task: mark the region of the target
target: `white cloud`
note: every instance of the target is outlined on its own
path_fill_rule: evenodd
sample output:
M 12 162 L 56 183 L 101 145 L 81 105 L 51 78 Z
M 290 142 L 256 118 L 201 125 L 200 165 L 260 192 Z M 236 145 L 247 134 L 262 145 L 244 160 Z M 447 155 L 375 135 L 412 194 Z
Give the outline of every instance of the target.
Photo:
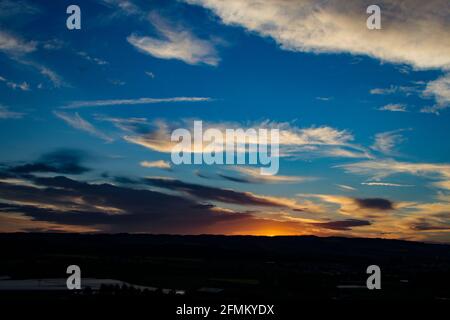
M 407 109 L 405 105 L 403 104 L 388 104 L 382 107 L 378 108 L 378 110 L 383 111 L 400 112 L 407 112 Z
M 371 3 L 358 0 L 341 1 L 337 0 L 324 1 L 306 0 L 269 0 L 265 1 L 255 0 L 184 0 L 188 3 L 200 5 L 211 10 L 220 17 L 225 24 L 242 26 L 247 29 L 272 38 L 284 49 L 303 52 L 328 53 L 340 52 L 367 55 L 383 61 L 408 64 L 419 69 L 438 68 L 445 69 L 450 67 L 450 11 L 442 8 L 448 8 L 448 0 L 384 0 L 377 3 L 382 9 L 382 30 L 368 30 L 365 25 L 367 17 L 366 9 Z
M 15 89 L 19 89 L 23 91 L 28 91 L 30 90 L 29 85 L 27 82 L 23 82 L 19 84 L 18 83 L 8 82 L 7 85 L 12 88 Z
M 417 85 L 413 86 L 399 86 L 391 85 L 390 87 L 386 88 L 378 88 L 372 89 L 371 88 L 370 93 L 374 95 L 387 95 L 399 93 L 409 96 L 413 94 L 416 94 L 420 92 L 421 86 Z
M 38 72 L 49 80 L 55 88 L 66 87 L 70 87 L 70 84 L 66 83 L 56 72 L 45 66 L 39 63 L 25 59 L 17 57 L 12 58 L 17 62 L 31 67 L 37 70 Z
M 7 107 L 0 105 L 0 119 L 15 119 L 22 118 L 24 114 L 22 113 L 10 111 Z
M 9 81 L 5 78 L 0 76 L 0 80 L 1 82 L 5 82 L 7 86 L 13 89 L 19 89 L 23 91 L 29 91 L 30 89 L 29 84 L 26 82 L 25 81 L 21 83 L 16 83 L 12 81 Z
M 335 185 L 337 186 L 341 189 L 347 191 L 356 191 L 357 189 L 347 185 L 337 184 Z
M 205 64 L 214 66 L 218 65 L 220 59 L 212 42 L 207 40 L 200 39 L 187 30 L 177 30 L 160 18 L 155 15 L 151 15 L 151 21 L 161 35 L 161 39 L 133 34 L 127 37 L 127 41 L 136 48 L 141 51 L 161 59 L 176 59 L 192 65 L 201 64 Z
M 373 186 L 380 186 L 397 187 L 413 187 L 413 185 L 407 185 L 394 183 L 382 182 L 363 182 L 362 185 Z
M 205 131 L 211 128 L 217 129 L 222 133 L 223 141 L 215 141 L 217 145 L 211 146 L 210 142 L 202 149 L 205 153 L 226 145 L 226 130 L 229 129 L 279 129 L 279 134 L 280 156 L 325 157 L 370 158 L 370 154 L 363 148 L 357 145 L 352 143 L 353 135 L 345 130 L 340 130 L 327 126 L 303 128 L 296 127 L 289 123 L 284 123 L 268 121 L 263 121 L 259 122 L 251 123 L 222 122 L 218 123 L 208 122 L 203 122 L 203 130 Z M 153 130 L 146 134 L 142 135 L 128 135 L 123 138 L 129 142 L 134 143 L 145 147 L 155 151 L 169 153 L 177 143 L 171 141 L 171 135 L 172 131 L 178 128 L 185 128 L 193 132 L 193 120 L 182 120 L 181 123 L 168 123 L 164 121 L 155 122 L 153 126 Z M 258 140 L 246 141 L 238 141 L 243 145 L 250 143 L 255 145 L 259 143 Z
M 60 76 L 50 69 L 44 66 L 34 64 L 37 67 L 41 74 L 48 78 L 56 88 L 62 87 L 65 86 L 69 86 L 68 84 L 64 82 Z
M 360 175 L 370 176 L 374 181 L 378 182 L 382 179 L 397 174 L 408 174 L 427 178 L 440 181 L 433 183 L 432 186 L 443 189 L 447 189 L 450 190 L 450 164 L 421 163 L 401 162 L 393 160 L 377 160 L 375 161 L 365 161 L 335 166 L 342 168 L 347 172 Z
M 140 162 L 140 165 L 143 167 L 150 168 L 169 169 L 171 168 L 171 166 L 169 162 L 163 160 L 159 160 L 157 161 L 144 161 Z
M 436 101 L 436 105 L 429 107 L 424 108 L 420 111 L 427 113 L 434 113 L 439 114 L 439 111 L 450 107 L 450 73 L 448 73 L 443 76 L 435 80 L 428 83 L 424 92 L 424 96 L 429 96 L 434 97 Z
M 155 76 L 153 72 L 146 71 L 145 74 L 151 78 L 153 78 L 151 79 L 155 78 Z
M 13 60 L 17 62 L 25 65 L 30 66 L 36 69 L 44 76 L 50 80 L 55 87 L 70 86 L 64 82 L 60 76 L 55 72 L 47 67 L 35 62 L 28 60 L 25 56 L 29 53 L 35 51 L 37 46 L 37 42 L 33 41 L 26 41 L 20 38 L 5 31 L 0 31 L 0 50 L 9 56 Z
M 332 97 L 316 97 L 316 100 L 323 101 L 330 101 L 334 98 Z
M 404 141 L 404 139 L 400 132 L 404 131 L 404 129 L 401 129 L 397 130 L 379 133 L 375 135 L 375 141 L 373 145 L 371 147 L 372 149 L 380 152 L 386 154 L 391 154 L 395 153 L 395 152 L 394 148 L 400 143 Z
M 57 117 L 61 119 L 69 125 L 74 128 L 91 134 L 92 135 L 104 140 L 108 142 L 112 142 L 114 140 L 108 136 L 101 132 L 97 129 L 90 123 L 84 119 L 77 113 L 71 114 L 63 112 L 54 111 L 54 113 Z
M 122 12 L 128 15 L 139 15 L 141 14 L 141 10 L 132 2 L 127 0 L 101 0 L 107 5 L 116 7 L 122 11 L 120 12 Z
M 79 51 L 81 52 L 77 52 L 76 54 L 82 57 L 86 60 L 90 62 L 94 63 L 98 65 L 107 65 L 108 63 L 108 62 L 99 58 L 95 57 L 93 57 L 89 55 L 85 52 L 83 51 Z
M 80 101 L 76 101 L 62 107 L 62 108 L 66 109 L 70 109 L 88 107 L 116 106 L 119 105 L 136 105 L 147 104 L 164 103 L 187 102 L 207 102 L 213 99 L 206 97 L 174 97 L 172 98 L 148 98 L 126 99 L 116 99 L 102 100 Z
M 36 42 L 28 42 L 20 38 L 5 31 L 0 31 L 0 51 L 12 55 L 19 55 L 31 52 L 36 50 Z

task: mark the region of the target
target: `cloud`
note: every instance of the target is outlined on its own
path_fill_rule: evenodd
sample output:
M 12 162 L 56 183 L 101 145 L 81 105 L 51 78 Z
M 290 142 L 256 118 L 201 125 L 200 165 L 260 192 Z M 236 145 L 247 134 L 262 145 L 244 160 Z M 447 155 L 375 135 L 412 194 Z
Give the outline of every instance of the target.
M 23 113 L 11 111 L 7 107 L 0 105 L 0 119 L 18 119 L 23 117 L 24 115 Z
M 448 5 L 447 0 L 434 0 L 425 2 L 420 0 L 385 0 L 377 3 L 382 9 L 382 30 L 368 30 L 365 25 L 367 17 L 366 8 L 372 3 L 356 0 L 342 2 L 338 0 L 324 1 L 305 0 L 301 1 L 281 0 L 260 1 L 256 0 L 233 0 L 229 1 L 211 0 L 184 0 L 190 4 L 200 5 L 214 12 L 225 24 L 241 26 L 248 30 L 273 39 L 285 50 L 320 53 L 340 53 L 363 54 L 384 61 L 407 64 L 419 69 L 427 69 L 432 68 L 445 69 L 450 67 L 450 43 L 449 12 L 441 9 Z
M 262 196 L 256 195 L 249 192 L 240 192 L 228 189 L 224 189 L 189 183 L 186 183 L 179 180 L 155 178 L 149 178 L 144 179 L 149 184 L 161 188 L 183 192 L 201 199 L 210 200 L 233 204 L 269 207 L 280 207 L 291 208 L 293 204 L 281 198 Z
M 207 102 L 212 100 L 211 98 L 203 97 L 174 97 L 170 98 L 148 98 L 126 99 L 118 99 L 102 100 L 80 101 L 76 101 L 61 107 L 67 109 L 71 109 L 87 107 L 99 107 L 108 106 L 131 105 L 153 104 L 160 103 L 166 103 L 189 102 Z
M 428 83 L 423 93 L 425 97 L 426 96 L 430 96 L 436 99 L 436 105 L 430 107 L 426 107 L 421 110 L 421 112 L 428 113 L 434 113 L 439 114 L 440 111 L 449 107 L 450 107 L 450 73 L 448 73 L 443 76 L 435 80 Z
M 390 87 L 386 88 L 378 88 L 372 89 L 371 88 L 370 93 L 374 95 L 387 95 L 399 93 L 403 94 L 407 96 L 414 94 L 420 93 L 421 86 L 417 85 L 413 86 L 403 86 L 391 85 Z
M 30 66 L 38 71 L 42 75 L 49 79 L 55 87 L 60 88 L 58 87 L 68 86 L 57 73 L 45 66 L 30 60 L 26 58 L 26 55 L 33 52 L 37 50 L 37 42 L 33 41 L 26 41 L 17 36 L 10 33 L 6 31 L 0 31 L 0 51 L 6 54 L 10 59 L 24 65 Z M 15 85 L 11 83 L 13 86 Z
M 32 52 L 36 50 L 36 42 L 28 42 L 20 38 L 5 31 L 0 31 L 0 51 L 1 51 L 9 55 L 21 55 Z
M 57 117 L 61 119 L 69 125 L 74 128 L 88 133 L 99 138 L 104 140 L 108 142 L 112 142 L 113 140 L 112 138 L 103 133 L 97 129 L 90 123 L 84 119 L 77 113 L 71 114 L 63 112 L 55 111 L 53 112 Z
M 4 213 L 21 213 L 34 220 L 67 225 L 85 226 L 105 232 L 144 232 L 167 233 L 199 233 L 206 226 L 213 225 L 217 222 L 243 218 L 248 215 L 231 212 L 222 212 L 213 206 L 200 204 L 185 198 L 147 190 L 134 189 L 114 186 L 110 184 L 91 184 L 62 177 L 36 178 L 34 182 L 45 188 L 38 189 L 25 186 L 14 186 L 0 183 L 0 188 L 3 200 L 0 204 L 0 211 Z M 3 203 L 7 199 L 9 203 Z
M 134 232 L 196 234 L 206 233 L 235 234 L 267 234 L 271 232 L 278 234 L 306 234 L 312 232 L 312 227 L 299 221 L 279 220 L 258 217 L 256 213 L 242 212 L 216 206 L 209 203 L 198 202 L 183 195 L 173 195 L 151 190 L 117 186 L 108 183 L 96 184 L 79 181 L 62 176 L 54 177 L 37 177 L 29 175 L 30 184 L 20 185 L 0 182 L 0 190 L 2 197 L 0 204 L 0 230 L 4 232 L 6 227 L 15 229 L 9 231 L 25 231 L 33 226 L 43 226 L 43 230 L 56 228 L 66 232 L 76 228 L 82 232 Z M 250 205 L 254 203 L 271 207 L 269 203 L 256 198 L 249 194 L 225 194 L 222 189 L 216 189 L 227 200 Z M 177 188 L 200 190 L 202 186 L 187 184 L 176 181 Z M 194 192 L 202 198 L 213 197 L 213 188 Z M 319 227 L 314 227 L 316 235 L 327 229 Z
M 47 50 L 59 50 L 66 46 L 67 44 L 63 41 L 59 39 L 54 38 L 47 41 L 42 44 L 42 47 Z
M 30 89 L 29 84 L 26 82 L 25 81 L 21 83 L 17 83 L 10 81 L 9 81 L 5 78 L 0 76 L 0 80 L 1 82 L 5 82 L 7 86 L 15 90 L 15 89 L 19 89 L 23 91 L 29 91 Z
M 399 112 L 407 112 L 407 109 L 405 105 L 403 104 L 388 104 L 384 106 L 383 106 L 377 109 L 380 111 L 384 111 Z
M 346 191 L 356 191 L 357 189 L 350 186 L 339 184 L 336 185 L 341 189 L 342 189 Z
M 375 142 L 371 147 L 372 149 L 385 154 L 395 154 L 395 147 L 399 144 L 404 141 L 404 137 L 400 134 L 404 129 L 400 129 L 398 130 L 390 131 L 379 133 L 375 135 Z
M 333 100 L 333 97 L 316 97 L 316 100 L 323 101 L 329 101 Z
M 214 66 L 218 65 L 220 59 L 212 42 L 207 40 L 199 39 L 187 30 L 176 29 L 156 15 L 152 14 L 150 20 L 161 36 L 161 39 L 133 34 L 127 37 L 128 42 L 140 51 L 161 59 L 173 59 L 180 60 L 188 64 L 196 65 L 197 64 L 205 64 Z
M 337 206 L 338 213 L 345 216 L 368 218 L 373 219 L 386 219 L 392 211 L 400 209 L 406 206 L 406 204 L 401 202 L 395 203 L 389 199 L 381 198 L 356 198 L 345 196 L 321 194 L 299 194 L 300 197 L 317 199 L 325 203 L 332 204 L 333 206 Z
M 222 134 L 222 140 L 216 139 L 216 144 L 212 146 L 206 142 L 203 146 L 203 152 L 216 151 L 226 151 L 227 140 L 226 129 L 242 129 L 246 131 L 249 129 L 279 129 L 279 134 L 280 156 L 284 157 L 288 156 L 305 157 L 334 157 L 357 158 L 371 158 L 370 153 L 365 149 L 351 142 L 354 138 L 352 134 L 345 130 L 339 130 L 328 126 L 301 128 L 297 127 L 292 124 L 283 122 L 274 122 L 266 120 L 252 123 L 222 122 L 217 123 L 211 122 L 202 122 L 203 131 L 210 129 L 218 129 Z M 184 128 L 193 132 L 194 121 L 190 119 L 184 119 L 177 123 L 173 122 L 169 123 L 163 120 L 155 121 L 148 132 L 140 135 L 128 135 L 124 136 L 125 140 L 131 143 L 137 144 L 155 151 L 166 153 L 171 153 L 174 147 L 177 143 L 171 141 L 171 137 L 172 131 L 178 128 Z M 260 143 L 257 139 L 252 138 L 251 141 L 246 138 L 241 141 L 235 141 L 242 145 L 249 144 L 256 145 Z M 191 150 L 200 150 L 201 145 L 196 147 Z M 246 152 L 243 149 L 237 152 Z M 190 152 L 191 148 L 184 150 Z
M 373 180 L 377 181 L 395 174 L 408 174 L 427 178 L 436 180 L 437 179 L 442 180 L 433 184 L 436 187 L 450 190 L 450 164 L 420 163 L 401 162 L 389 159 L 387 160 L 365 161 L 335 166 L 342 168 L 347 172 L 355 174 L 371 176 Z
M 379 198 L 368 198 L 362 199 L 356 198 L 358 199 L 354 199 L 354 200 L 359 207 L 363 209 L 373 209 L 385 211 L 386 210 L 392 210 L 394 209 L 393 204 L 390 200 Z
M 363 182 L 362 185 L 373 186 L 379 186 L 396 187 L 413 187 L 413 185 L 407 185 L 394 183 L 382 182 Z
M 273 175 L 269 176 L 265 175 L 261 175 L 259 168 L 246 167 L 240 166 L 235 166 L 229 169 L 232 171 L 234 171 L 240 174 L 238 177 L 225 174 L 217 174 L 223 178 L 234 182 L 249 183 L 296 183 L 307 182 L 317 180 L 317 178 L 313 177 L 293 176 Z
M 31 67 L 35 69 L 43 76 L 49 80 L 55 88 L 68 87 L 70 87 L 70 84 L 66 83 L 56 72 L 45 66 L 39 63 L 25 59 L 21 57 L 14 57 L 13 59 L 17 62 Z
M 120 118 L 108 117 L 100 115 L 96 115 L 96 120 L 101 121 L 105 121 L 113 124 L 117 128 L 123 131 L 139 133 L 147 133 L 151 127 L 151 125 L 146 118 Z
M 132 2 L 127 0 L 100 0 L 106 5 L 115 7 L 119 9 L 121 13 L 123 13 L 127 15 L 139 15 L 143 14 L 139 7 Z
M 81 52 L 77 52 L 76 54 L 82 57 L 86 60 L 90 62 L 94 63 L 98 65 L 105 65 L 109 64 L 108 62 L 99 58 L 93 57 L 89 55 L 85 52 L 83 51 L 79 51 Z
M 108 79 L 108 82 L 116 86 L 122 86 L 126 84 L 126 82 L 121 80 L 115 79 Z
M 346 219 L 348 220 L 338 221 L 333 221 L 321 223 L 313 223 L 313 225 L 318 226 L 329 229 L 336 230 L 351 230 L 352 227 L 356 227 L 367 226 L 371 225 L 370 221 L 365 220 L 351 219 Z
M 21 0 L 2 0 L 0 3 L 0 17 L 3 18 L 13 17 L 20 14 L 20 15 L 29 14 L 35 14 L 40 12 L 40 10 L 36 7 L 29 3 L 29 2 Z
M 68 84 L 64 81 L 62 79 L 57 73 L 50 69 L 44 66 L 40 65 L 34 64 L 35 66 L 43 76 L 47 77 L 53 85 L 57 88 L 71 86 Z
M 154 168 L 167 169 L 171 169 L 171 166 L 169 162 L 161 160 L 157 160 L 159 161 L 144 161 L 140 162 L 140 164 L 142 167 L 149 168 Z
M 326 195 L 300 195 L 304 198 L 311 197 L 338 206 L 338 212 L 329 211 L 324 205 L 306 201 L 300 203 L 293 199 L 257 195 L 249 192 L 242 192 L 193 184 L 166 178 L 132 179 L 125 181 L 90 183 L 62 176 L 35 176 L 29 172 L 80 171 L 69 168 L 71 163 L 79 166 L 85 156 L 82 152 L 76 160 L 77 150 L 53 152 L 43 156 L 34 163 L 36 167 L 14 171 L 17 167 L 2 166 L 6 171 L 0 172 L 0 185 L 0 232 L 30 231 L 95 232 L 131 232 L 197 234 L 211 233 L 218 234 L 291 235 L 311 234 L 318 235 L 376 236 L 385 235 L 395 238 L 426 239 L 429 232 L 445 232 L 443 226 L 448 225 L 449 203 L 409 204 L 408 214 L 390 215 L 391 211 L 403 209 L 406 205 L 381 198 L 354 198 Z M 300 215 L 315 213 L 314 218 L 304 218 Z M 230 208 L 226 205 L 243 207 L 244 211 Z M 55 168 L 40 168 L 36 165 L 51 165 Z M 224 203 L 226 207 L 216 206 L 215 202 Z M 336 218 L 336 214 L 341 214 L 349 218 Z M 157 187 L 151 191 L 146 185 Z M 359 227 L 365 227 L 360 232 Z
M 155 74 L 152 72 L 146 71 L 145 74 L 149 77 L 153 79 L 155 78 Z
M 420 222 L 411 224 L 411 229 L 418 231 L 437 231 L 450 230 L 450 224 L 443 225 L 439 225 L 433 224 L 424 220 L 423 220 Z
M 48 173 L 73 174 L 81 174 L 90 170 L 83 166 L 82 162 L 88 157 L 86 153 L 82 151 L 74 149 L 58 149 L 58 150 L 42 155 L 37 161 L 30 163 L 9 167 L 9 171 L 16 174 L 41 173 Z

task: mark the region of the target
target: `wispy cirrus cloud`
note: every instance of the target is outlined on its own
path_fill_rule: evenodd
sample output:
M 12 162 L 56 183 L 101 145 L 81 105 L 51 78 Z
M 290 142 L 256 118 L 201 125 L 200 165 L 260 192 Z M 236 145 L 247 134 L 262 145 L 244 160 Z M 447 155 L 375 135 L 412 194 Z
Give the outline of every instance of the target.
M 18 119 L 23 117 L 24 115 L 24 113 L 23 113 L 12 111 L 7 107 L 2 105 L 0 105 L 0 119 Z
M 4 82 L 7 86 L 15 90 L 16 89 L 18 89 L 24 91 L 29 91 L 30 89 L 30 88 L 29 84 L 25 81 L 21 83 L 16 83 L 5 78 L 1 76 L 0 77 L 0 82 Z
M 375 135 L 375 142 L 371 147 L 372 149 L 385 154 L 396 154 L 395 147 L 399 144 L 405 140 L 405 139 L 401 133 L 406 129 L 400 129 L 391 131 L 382 132 Z
M 19 63 L 30 67 L 36 70 L 43 76 L 51 83 L 53 87 L 57 88 L 66 87 L 70 87 L 71 85 L 64 81 L 62 77 L 57 73 L 53 70 L 43 64 L 32 61 L 26 58 L 15 56 L 17 57 L 12 57 L 13 60 Z
M 102 59 L 95 57 L 91 56 L 85 52 L 83 51 L 78 51 L 80 52 L 76 52 L 76 54 L 88 61 L 94 63 L 98 65 L 105 65 L 109 64 L 108 62 Z
M 126 15 L 142 15 L 143 13 L 141 9 L 135 4 L 132 2 L 128 0 L 101 0 L 101 3 L 102 2 L 108 6 L 113 7 L 114 7 L 120 10 L 120 12 Z
M 175 28 L 155 14 L 150 14 L 149 19 L 161 36 L 161 38 L 157 38 L 132 34 L 126 38 L 128 42 L 140 51 L 161 59 L 173 59 L 180 60 L 188 64 L 196 65 L 197 64 L 204 64 L 214 66 L 218 65 L 220 61 L 217 51 L 212 41 L 198 38 L 189 31 L 185 29 Z
M 391 187 L 413 187 L 413 185 L 408 185 L 395 183 L 383 182 L 363 182 L 362 185 L 373 186 Z
M 357 189 L 353 187 L 346 185 L 341 184 L 337 184 L 335 185 L 341 189 L 341 190 L 348 191 L 356 191 Z
M 169 162 L 162 160 L 159 160 L 155 161 L 141 161 L 140 164 L 142 167 L 149 168 L 155 168 L 164 169 L 168 170 L 171 169 L 171 165 Z
M 207 102 L 212 101 L 212 98 L 204 97 L 174 97 L 170 98 L 148 98 L 126 99 L 119 99 L 99 100 L 79 101 L 75 101 L 61 107 L 61 108 L 66 109 L 72 109 L 88 107 L 118 106 L 125 105 L 140 105 L 162 103 L 168 103 L 191 102 Z
M 415 84 L 417 85 L 400 86 L 396 85 L 392 85 L 387 88 L 375 88 L 370 90 L 370 94 L 375 95 L 388 95 L 395 94 L 399 93 L 404 95 L 409 96 L 413 94 L 417 94 L 421 92 L 422 85 L 419 85 Z
M 383 111 L 400 112 L 406 112 L 408 111 L 406 105 L 397 103 L 398 104 L 388 104 L 381 107 L 376 110 Z
M 365 161 L 335 166 L 341 168 L 342 168 L 349 173 L 368 176 L 377 182 L 384 178 L 397 174 L 407 174 L 427 178 L 431 180 L 440 180 L 433 183 L 432 186 L 443 189 L 450 190 L 450 164 L 430 163 L 422 163 L 402 162 L 391 159 L 384 160 L 380 159 L 376 161 Z
M 114 138 L 112 138 L 100 131 L 96 128 L 91 123 L 84 119 L 77 113 L 71 114 L 64 112 L 54 111 L 55 116 L 56 116 L 65 122 L 69 125 L 74 128 L 88 133 L 99 138 L 108 142 L 112 142 Z
M 37 46 L 37 42 L 33 41 L 26 41 L 21 38 L 6 31 L 2 30 L 0 33 L 0 51 L 1 51 L 9 55 L 21 55 L 35 51 Z

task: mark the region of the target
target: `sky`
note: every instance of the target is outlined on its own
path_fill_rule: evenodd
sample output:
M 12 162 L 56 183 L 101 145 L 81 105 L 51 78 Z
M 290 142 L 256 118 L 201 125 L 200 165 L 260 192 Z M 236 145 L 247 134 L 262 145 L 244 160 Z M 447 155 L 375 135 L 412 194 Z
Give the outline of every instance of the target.
M 0 225 L 0 232 L 116 232 L 190 234 L 300 235 L 373 237 L 450 243 L 450 148 L 448 127 L 450 115 L 450 6 L 447 0 L 385 0 L 377 2 L 381 9 L 381 30 L 369 30 L 366 26 L 368 1 L 189 0 L 169 1 L 107 0 L 50 1 L 0 0 Z M 192 129 L 194 120 L 202 120 L 204 128 L 277 128 L 280 133 L 279 173 L 270 177 L 261 175 L 258 165 L 175 165 L 171 160 L 171 132 L 178 128 Z M 81 8 L 81 30 L 68 30 L 66 8 L 73 3 Z

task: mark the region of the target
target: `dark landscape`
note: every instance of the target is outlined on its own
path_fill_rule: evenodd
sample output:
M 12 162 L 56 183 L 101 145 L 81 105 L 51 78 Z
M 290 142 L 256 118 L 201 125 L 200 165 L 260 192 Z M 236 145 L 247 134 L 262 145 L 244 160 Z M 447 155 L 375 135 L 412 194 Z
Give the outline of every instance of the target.
M 188 236 L 119 234 L 115 235 L 49 234 L 19 234 L 1 234 L 2 252 L 0 267 L 0 277 L 7 280 L 32 279 L 67 278 L 66 269 L 68 265 L 79 265 L 82 271 L 82 278 L 113 279 L 125 282 L 130 285 L 103 285 L 96 289 L 82 284 L 82 291 L 4 290 L 0 292 L 3 301 L 39 301 L 47 299 L 66 301 L 73 299 L 109 300 L 119 297 L 137 298 L 150 297 L 167 302 L 172 301 L 206 301 L 210 303 L 237 303 L 244 300 L 283 302 L 324 300 L 333 301 L 411 300 L 430 301 L 445 301 L 450 299 L 450 249 L 448 245 L 430 244 L 393 240 L 345 238 L 321 238 L 312 236 L 296 237 L 216 236 L 210 235 Z M 382 290 L 368 290 L 366 286 L 366 267 L 373 264 L 380 266 L 382 274 Z M 142 286 L 135 289 L 131 285 Z

